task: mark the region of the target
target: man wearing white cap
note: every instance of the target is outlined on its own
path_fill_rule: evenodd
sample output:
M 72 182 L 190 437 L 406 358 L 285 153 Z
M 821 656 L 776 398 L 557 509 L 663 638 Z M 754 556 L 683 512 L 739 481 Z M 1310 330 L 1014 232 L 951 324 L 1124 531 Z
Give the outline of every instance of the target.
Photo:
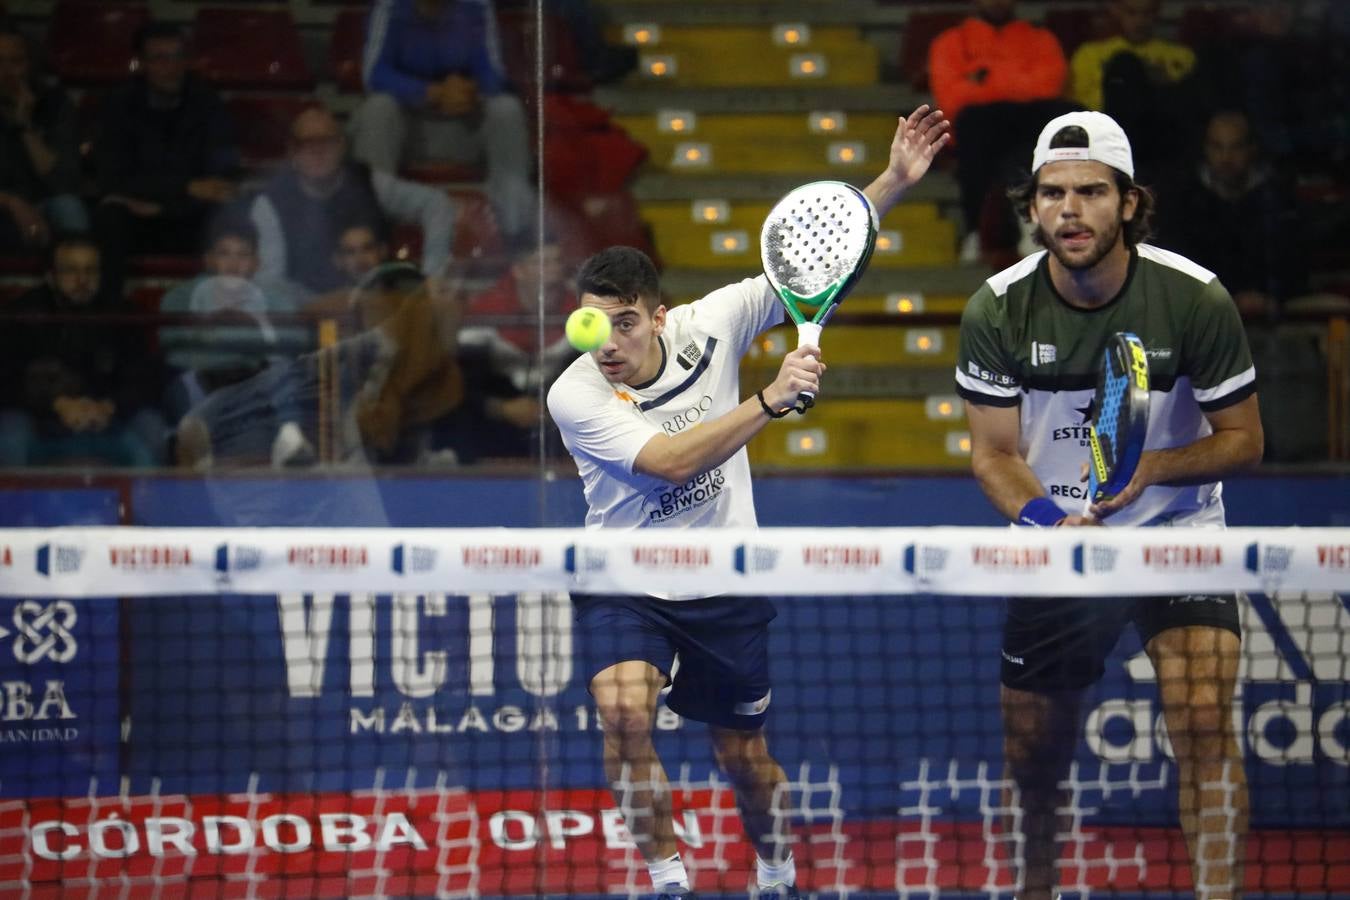
M 1153 197 L 1135 182 L 1130 142 L 1115 120 L 1098 112 L 1074 112 L 1054 119 L 1042 130 L 1034 152 L 1030 180 L 1009 196 L 1044 248 L 990 279 L 973 295 L 963 314 L 956 380 L 971 426 L 973 471 L 992 504 L 1016 524 L 1040 527 L 1111 525 L 1224 527 L 1220 477 L 1257 465 L 1264 447 L 1250 352 L 1233 299 L 1212 273 L 1176 254 L 1146 244 Z M 1231 707 L 1241 646 L 1237 596 L 1227 595 L 1101 599 L 1009 599 L 1004 629 L 1001 672 L 1005 767 L 1021 801 L 1006 826 L 1023 837 L 1021 900 L 1039 900 L 1053 896 L 1060 816 L 1070 797 L 1061 787 L 1077 748 L 1083 691 L 1103 675 L 1105 659 L 1127 624 L 1133 622 L 1157 675 L 1168 736 L 1175 754 L 1181 824 L 1189 848 L 1196 898 L 1232 900 L 1240 894 L 1248 806 L 1241 755 L 1233 733 Z M 1109 337 L 1120 330 L 1138 334 L 1148 351 L 1152 392 L 1145 449 L 1133 480 L 1115 497 L 1081 514 L 1085 492 L 1081 477 L 1099 359 Z

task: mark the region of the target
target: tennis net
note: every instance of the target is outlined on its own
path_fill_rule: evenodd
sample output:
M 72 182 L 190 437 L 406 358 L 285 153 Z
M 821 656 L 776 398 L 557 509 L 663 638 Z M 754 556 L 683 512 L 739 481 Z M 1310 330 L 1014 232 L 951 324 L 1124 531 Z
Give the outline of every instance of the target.
M 999 706 L 1003 596 L 1197 595 L 1237 591 L 1244 636 L 1232 716 L 1251 788 L 1246 897 L 1350 896 L 1350 534 L 1342 529 L 1119 530 L 927 529 L 767 529 L 754 532 L 608 533 L 553 529 L 93 529 L 7 530 L 0 548 L 0 895 L 41 897 L 263 897 L 631 895 L 651 892 L 647 871 L 603 778 L 600 727 L 575 636 L 568 591 L 762 594 L 775 598 L 768 745 L 787 773 L 786 812 L 802 889 L 833 896 L 1011 897 L 1020 845 L 1000 824 L 1008 810 Z M 1192 890 L 1185 844 L 1177 827 L 1177 774 L 1149 658 L 1128 628 L 1084 702 L 1061 821 L 1060 884 L 1079 895 L 1173 897 Z M 678 846 L 700 894 L 755 895 L 754 852 L 741 833 L 731 784 L 714 764 L 705 729 L 662 706 L 655 720 L 656 745 L 671 779 Z

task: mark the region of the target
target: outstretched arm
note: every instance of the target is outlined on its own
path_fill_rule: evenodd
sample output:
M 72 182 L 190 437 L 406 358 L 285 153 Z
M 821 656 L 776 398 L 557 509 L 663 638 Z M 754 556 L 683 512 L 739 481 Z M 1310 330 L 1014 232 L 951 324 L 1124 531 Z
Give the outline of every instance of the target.
M 950 142 L 951 125 L 941 110 L 934 110 L 924 103 L 906 118 L 900 120 L 891 145 L 887 169 L 863 191 L 877 209 L 879 217 L 883 217 L 899 200 L 906 190 L 923 178 L 937 153 Z

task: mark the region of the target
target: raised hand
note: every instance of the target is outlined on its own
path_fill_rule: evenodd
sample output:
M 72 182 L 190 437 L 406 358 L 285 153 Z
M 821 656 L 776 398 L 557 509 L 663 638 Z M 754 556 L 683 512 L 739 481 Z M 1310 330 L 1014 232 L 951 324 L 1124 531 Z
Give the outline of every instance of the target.
M 942 111 L 933 109 L 926 103 L 916 109 L 906 118 L 900 120 L 890 148 L 889 171 L 906 187 L 918 182 L 928 170 L 935 156 L 951 139 L 951 125 Z

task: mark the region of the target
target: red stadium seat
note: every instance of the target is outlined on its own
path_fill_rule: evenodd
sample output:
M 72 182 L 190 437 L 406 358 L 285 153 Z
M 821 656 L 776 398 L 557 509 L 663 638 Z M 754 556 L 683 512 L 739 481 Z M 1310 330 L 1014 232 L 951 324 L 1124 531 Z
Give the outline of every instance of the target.
M 1116 32 L 1116 24 L 1109 11 L 1103 8 L 1090 10 L 1078 9 L 1064 9 L 1047 11 L 1043 25 L 1057 36 L 1066 57 L 1071 57 L 1075 50 L 1084 43 L 1110 37 Z
M 331 74 L 340 91 L 347 93 L 359 93 L 363 91 L 362 62 L 362 52 L 364 43 L 366 11 L 362 9 L 343 9 L 335 17 L 331 31 L 329 47 L 329 63 Z
M 291 124 L 303 110 L 316 104 L 310 97 L 290 95 L 236 95 L 225 101 L 235 123 L 242 160 L 246 166 L 257 167 L 282 159 L 286 154 Z
M 134 41 L 137 32 L 149 19 L 149 12 L 143 4 L 116 2 L 94 3 L 63 0 L 55 8 L 47 31 L 48 53 L 52 69 L 64 83 L 105 83 L 123 81 L 133 71 Z
M 900 65 L 902 79 L 917 90 L 926 90 L 928 85 L 927 61 L 929 48 L 934 39 L 943 31 L 958 24 L 967 17 L 962 12 L 919 12 L 910 12 L 903 31 Z
M 509 80 L 524 92 L 534 92 L 536 79 L 536 20 L 533 12 L 526 10 L 501 11 L 498 15 L 498 28 L 505 72 Z M 566 22 L 555 16 L 546 16 L 544 23 L 544 86 L 548 89 L 563 91 L 587 91 L 591 85 L 574 38 Z
M 203 8 L 198 10 L 194 22 L 194 44 L 197 68 L 205 77 L 219 86 L 239 88 L 309 89 L 313 87 L 313 79 L 305 59 L 299 35 L 290 12 L 285 9 L 253 9 Z

